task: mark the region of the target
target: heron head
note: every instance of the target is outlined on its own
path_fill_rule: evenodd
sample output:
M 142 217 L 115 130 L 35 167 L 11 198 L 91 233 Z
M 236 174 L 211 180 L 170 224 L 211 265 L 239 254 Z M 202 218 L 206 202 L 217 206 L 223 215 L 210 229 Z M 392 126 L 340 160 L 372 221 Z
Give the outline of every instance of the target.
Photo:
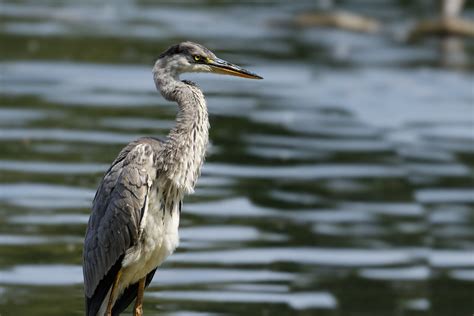
M 263 78 L 241 67 L 219 58 L 211 51 L 205 47 L 199 44 L 187 41 L 176 45 L 171 46 L 160 55 L 156 65 L 161 68 L 166 68 L 176 75 L 187 72 L 202 72 L 224 74 L 253 79 L 263 79 Z

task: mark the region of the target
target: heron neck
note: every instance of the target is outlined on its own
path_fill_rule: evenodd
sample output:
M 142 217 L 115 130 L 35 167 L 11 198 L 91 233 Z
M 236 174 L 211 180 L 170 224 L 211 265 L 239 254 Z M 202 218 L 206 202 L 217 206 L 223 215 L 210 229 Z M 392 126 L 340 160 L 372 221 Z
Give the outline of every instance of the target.
M 205 153 L 208 142 L 208 135 L 209 125 L 207 107 L 203 92 L 195 85 L 190 83 L 182 82 L 171 76 L 162 76 L 157 79 L 155 75 L 155 82 L 162 95 L 168 100 L 177 102 L 178 108 L 178 112 L 176 118 L 176 126 L 169 133 L 158 160 L 158 167 L 165 179 L 184 191 L 184 193 L 190 193 L 194 191 L 194 187 L 200 174 L 201 167 L 205 158 Z

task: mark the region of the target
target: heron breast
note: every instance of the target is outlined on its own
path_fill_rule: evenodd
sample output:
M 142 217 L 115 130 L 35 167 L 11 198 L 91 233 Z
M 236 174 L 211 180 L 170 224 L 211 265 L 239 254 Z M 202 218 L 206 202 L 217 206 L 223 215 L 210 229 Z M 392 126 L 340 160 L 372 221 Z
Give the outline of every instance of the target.
M 122 263 L 124 270 L 124 278 L 127 285 L 135 283 L 161 264 L 168 256 L 172 254 L 179 244 L 178 225 L 179 227 L 179 201 L 172 203 L 168 200 L 168 203 L 163 202 L 162 193 L 155 190 L 151 190 L 142 220 L 140 239 L 136 246 L 132 247 L 127 253 Z M 172 204 L 173 205 L 172 209 L 167 208 Z

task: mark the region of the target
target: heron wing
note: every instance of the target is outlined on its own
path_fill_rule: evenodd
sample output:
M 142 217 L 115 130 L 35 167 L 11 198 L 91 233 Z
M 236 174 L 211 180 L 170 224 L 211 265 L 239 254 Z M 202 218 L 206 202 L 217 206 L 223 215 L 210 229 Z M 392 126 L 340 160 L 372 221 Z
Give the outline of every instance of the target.
M 92 210 L 87 229 L 84 246 L 83 263 L 84 283 L 86 298 L 87 315 L 95 315 L 113 282 L 115 275 L 121 267 L 121 262 L 127 250 L 138 242 L 140 230 L 140 223 L 147 200 L 149 190 L 157 175 L 157 171 L 154 165 L 154 161 L 162 143 L 159 140 L 147 137 L 139 139 L 127 145 L 120 153 L 104 176 L 95 195 Z

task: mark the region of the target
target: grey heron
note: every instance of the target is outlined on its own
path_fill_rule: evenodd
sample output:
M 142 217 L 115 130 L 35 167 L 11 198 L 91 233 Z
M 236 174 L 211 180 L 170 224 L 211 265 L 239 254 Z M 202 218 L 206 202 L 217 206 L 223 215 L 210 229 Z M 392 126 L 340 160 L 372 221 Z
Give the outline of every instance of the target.
M 151 281 L 157 268 L 176 248 L 179 242 L 178 229 L 183 197 L 193 192 L 203 162 L 208 141 L 209 122 L 206 103 L 203 93 L 195 83 L 179 79 L 180 74 L 188 72 L 207 72 L 232 75 L 252 79 L 262 79 L 262 77 L 221 59 L 204 46 L 191 42 L 184 42 L 170 47 L 161 54 L 156 62 L 152 71 L 155 85 L 165 99 L 176 102 L 178 107 L 175 126 L 164 141 L 151 137 L 144 137 L 130 143 L 123 148 L 103 177 L 95 196 L 85 238 L 83 254 L 83 269 L 87 316 L 118 315 L 135 300 L 133 315 L 143 315 L 142 303 L 144 291 Z

